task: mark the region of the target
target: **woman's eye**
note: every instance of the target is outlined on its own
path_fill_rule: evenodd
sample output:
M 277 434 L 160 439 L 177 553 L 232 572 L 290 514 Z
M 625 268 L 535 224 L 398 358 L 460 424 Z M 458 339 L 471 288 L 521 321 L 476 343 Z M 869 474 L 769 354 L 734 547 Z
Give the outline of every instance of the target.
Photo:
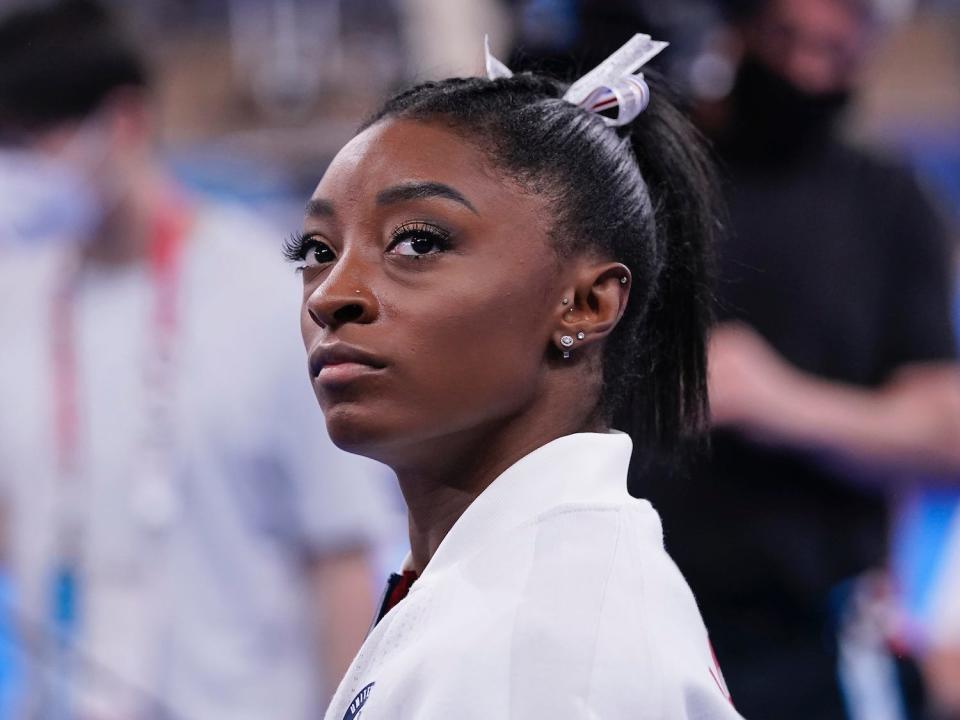
M 394 245 L 393 250 L 396 254 L 411 256 L 418 255 L 426 255 L 440 250 L 439 244 L 435 238 L 424 236 L 415 236 L 400 240 Z
M 334 261 L 337 257 L 332 249 L 316 235 L 301 233 L 295 233 L 287 238 L 282 247 L 283 256 L 290 262 L 295 264 L 298 272 L 306 269 L 320 266 Z
M 302 259 L 303 263 L 302 268 L 310 268 L 325 264 L 333 261 L 336 257 L 331 248 L 324 243 L 316 240 L 310 240 L 305 244 Z
M 446 244 L 449 237 L 448 233 L 437 228 L 419 224 L 403 225 L 395 231 L 393 240 L 388 248 L 388 252 L 399 255 L 411 257 L 438 254 L 447 249 Z

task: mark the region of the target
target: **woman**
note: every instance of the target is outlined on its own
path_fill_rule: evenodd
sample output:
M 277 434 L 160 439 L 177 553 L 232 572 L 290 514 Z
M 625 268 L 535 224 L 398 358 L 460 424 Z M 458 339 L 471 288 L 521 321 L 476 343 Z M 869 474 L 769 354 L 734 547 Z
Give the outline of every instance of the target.
M 454 79 L 421 85 L 392 98 L 336 156 L 308 204 L 304 231 L 286 250 L 304 273 L 302 326 L 313 384 L 335 444 L 394 468 L 408 507 L 411 551 L 402 577 L 394 577 L 382 612 L 329 707 L 327 720 L 398 718 L 735 718 L 693 597 L 663 548 L 659 518 L 648 504 L 626 494 L 631 437 L 610 430 L 614 416 L 647 448 L 669 449 L 702 426 L 706 414 L 704 336 L 708 317 L 705 254 L 715 224 L 709 164 L 689 125 L 659 92 L 639 119 L 624 127 L 562 98 L 564 87 L 530 74 L 511 76 L 504 70 L 497 79 Z

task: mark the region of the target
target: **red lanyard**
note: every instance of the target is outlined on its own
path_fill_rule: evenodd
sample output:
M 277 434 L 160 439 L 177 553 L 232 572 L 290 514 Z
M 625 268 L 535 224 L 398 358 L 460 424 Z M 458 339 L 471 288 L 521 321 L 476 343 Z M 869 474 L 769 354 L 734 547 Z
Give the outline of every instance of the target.
M 164 204 L 151 224 L 148 251 L 149 272 L 153 295 L 151 334 L 154 352 L 145 364 L 144 381 L 147 385 L 151 422 L 145 442 L 162 443 L 168 448 L 172 433 L 169 402 L 173 389 L 172 367 L 178 326 L 177 304 L 183 247 L 191 216 L 181 202 L 172 201 Z M 77 264 L 67 267 L 62 283 L 56 290 L 51 310 L 53 390 L 57 469 L 62 482 L 76 483 L 80 470 L 79 444 L 80 430 L 80 385 L 77 353 L 76 294 Z M 77 488 L 61 488 L 68 492 Z

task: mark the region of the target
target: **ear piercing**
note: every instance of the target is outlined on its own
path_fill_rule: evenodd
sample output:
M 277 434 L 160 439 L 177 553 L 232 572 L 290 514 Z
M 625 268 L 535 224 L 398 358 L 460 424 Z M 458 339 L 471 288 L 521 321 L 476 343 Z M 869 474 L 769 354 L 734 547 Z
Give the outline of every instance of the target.
M 561 302 L 563 306 L 564 305 L 565 306 L 569 304 L 569 299 L 565 297 L 563 297 Z
M 562 355 L 564 359 L 570 359 L 570 349 L 575 343 L 574 337 L 567 335 L 563 335 L 560 339 L 560 344 L 563 348 Z M 583 331 L 578 331 L 576 334 L 576 339 L 582 341 L 586 336 Z
M 621 276 L 620 279 L 620 283 L 624 285 L 627 284 L 628 280 L 627 276 Z

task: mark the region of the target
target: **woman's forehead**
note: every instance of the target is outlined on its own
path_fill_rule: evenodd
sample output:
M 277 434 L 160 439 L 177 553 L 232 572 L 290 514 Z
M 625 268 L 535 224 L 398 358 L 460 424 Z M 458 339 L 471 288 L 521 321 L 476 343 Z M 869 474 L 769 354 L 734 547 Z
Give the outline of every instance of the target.
M 355 202 L 373 198 L 387 188 L 418 182 L 442 183 L 456 189 L 478 206 L 495 210 L 500 204 L 523 200 L 506 186 L 504 177 L 495 170 L 489 158 L 477 145 L 466 140 L 462 134 L 438 124 L 411 120 L 387 119 L 373 125 L 357 135 L 337 154 L 321 180 L 313 196 L 337 203 L 341 201 Z

